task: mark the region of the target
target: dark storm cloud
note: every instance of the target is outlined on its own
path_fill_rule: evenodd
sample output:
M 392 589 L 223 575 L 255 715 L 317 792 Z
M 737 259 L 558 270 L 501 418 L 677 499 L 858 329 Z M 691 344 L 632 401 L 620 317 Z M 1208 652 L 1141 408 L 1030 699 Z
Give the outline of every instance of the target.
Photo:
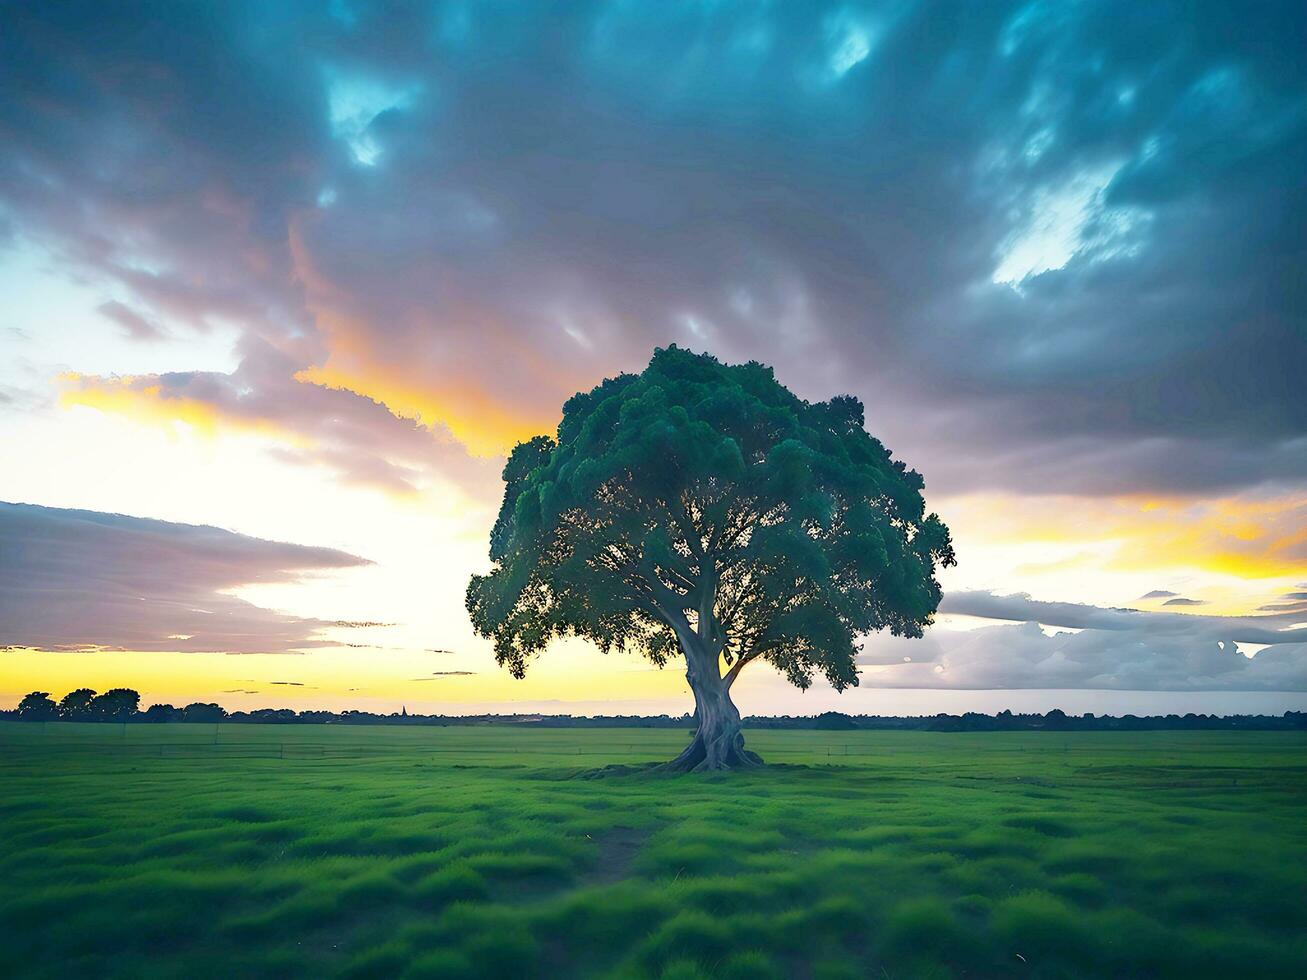
M 246 355 L 253 396 L 318 410 L 292 370 L 333 361 L 377 391 L 425 387 L 467 400 L 483 392 L 513 417 L 548 420 L 570 391 L 643 362 L 652 346 L 673 341 L 777 364 L 782 379 L 810 398 L 848 389 L 867 400 L 869 424 L 941 490 L 999 487 L 1020 492 L 1212 491 L 1307 480 L 1303 243 L 1307 204 L 1307 39 L 1298 3 L 913 3 L 760 5 L 735 4 L 430 5 L 261 5 L 47 5 L 5 14 L 0 192 L 14 228 L 129 292 L 137 316 L 197 330 L 232 321 L 261 342 Z M 355 477 L 398 487 L 411 481 L 380 454 Z
M 1298 613 L 1227 617 L 1106 608 L 1070 603 L 1037 602 L 1024 595 L 998 596 L 980 591 L 947 595 L 941 607 L 944 611 L 1012 622 L 963 632 L 933 629 L 921 641 L 878 635 L 867 638 L 858 661 L 864 668 L 863 685 L 881 687 L 979 689 L 1077 688 L 1118 690 L 1216 691 L 1307 690 L 1307 629 Z M 1249 659 L 1237 648 L 1239 644 L 1268 645 Z M 1067 631 L 1047 635 L 1040 625 Z
M 325 645 L 315 634 L 334 623 L 274 612 L 224 593 L 242 585 L 296 581 L 311 573 L 367 564 L 366 560 L 339 551 L 252 538 L 214 527 L 186 525 L 113 514 L 0 502 L 0 644 L 54 651 L 105 648 L 145 651 L 284 653 Z

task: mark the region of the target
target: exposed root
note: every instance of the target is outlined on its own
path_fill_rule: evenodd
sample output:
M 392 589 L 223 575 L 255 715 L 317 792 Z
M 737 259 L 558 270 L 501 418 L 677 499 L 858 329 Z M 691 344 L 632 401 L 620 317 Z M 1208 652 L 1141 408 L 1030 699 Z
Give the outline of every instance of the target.
M 676 759 L 657 767 L 656 771 L 676 773 L 726 771 L 752 769 L 763 765 L 763 760 L 755 753 L 745 749 L 743 736 L 739 731 L 728 728 L 714 737 L 706 736 L 701 729 L 691 743 Z

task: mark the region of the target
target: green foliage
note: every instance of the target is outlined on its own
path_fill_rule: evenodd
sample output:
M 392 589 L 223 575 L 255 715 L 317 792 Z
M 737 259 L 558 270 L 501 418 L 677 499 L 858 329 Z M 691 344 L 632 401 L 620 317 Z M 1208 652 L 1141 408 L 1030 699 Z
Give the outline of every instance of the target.
M 920 636 L 941 598 L 935 568 L 954 562 L 948 531 L 935 515 L 925 513 L 921 479 L 865 431 L 862 404 L 847 395 L 816 404 L 801 400 L 777 382 L 771 369 L 756 363 L 730 365 L 673 346 L 656 351 L 644 373 L 616 377 L 566 402 L 556 440 L 542 436 L 516 446 L 504 470 L 505 496 L 489 545 L 494 570 L 470 583 L 466 601 L 475 628 L 495 640 L 496 659 L 517 677 L 553 637 L 571 634 L 591 639 L 603 650 L 632 649 L 663 665 L 693 631 L 710 663 L 739 666 L 763 658 L 801 688 L 819 671 L 838 689 L 856 684 L 856 637 L 882 628 L 902 636 Z
M 762 752 L 786 763 L 720 780 L 632 773 L 600 779 L 574 779 L 577 768 L 663 759 L 682 736 L 676 731 L 637 731 L 241 726 L 215 733 L 186 724 L 136 726 L 124 734 L 102 725 L 23 725 L 0 722 L 0 934 L 25 976 L 474 977 L 850 977 L 999 976 L 1298 977 L 1307 948 L 1307 838 L 1303 733 L 995 734 L 794 731 L 749 733 Z M 337 750 L 329 758 L 255 751 L 297 739 Z

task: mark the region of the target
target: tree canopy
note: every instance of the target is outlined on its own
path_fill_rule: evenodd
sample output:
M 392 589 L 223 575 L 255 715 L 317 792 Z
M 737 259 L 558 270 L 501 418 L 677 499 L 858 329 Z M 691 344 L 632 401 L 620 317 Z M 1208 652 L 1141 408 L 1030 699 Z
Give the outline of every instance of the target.
M 760 363 L 731 365 L 674 346 L 656 351 L 645 372 L 614 377 L 566 402 L 556 439 L 541 435 L 514 448 L 504 470 L 505 496 L 489 542 L 493 570 L 470 581 L 467 606 L 476 630 L 494 639 L 496 660 L 520 678 L 532 657 L 558 636 L 573 635 L 594 641 L 602 650 L 632 649 L 662 666 L 679 648 L 693 667 L 698 660 L 728 688 L 745 664 L 764 659 L 802 689 L 820 672 L 837 690 L 857 684 L 857 638 L 882 628 L 903 636 L 920 636 L 941 599 L 935 569 L 955 561 L 948 530 L 936 515 L 925 513 L 922 479 L 866 431 L 862 403 L 847 395 L 812 404 L 792 394 Z

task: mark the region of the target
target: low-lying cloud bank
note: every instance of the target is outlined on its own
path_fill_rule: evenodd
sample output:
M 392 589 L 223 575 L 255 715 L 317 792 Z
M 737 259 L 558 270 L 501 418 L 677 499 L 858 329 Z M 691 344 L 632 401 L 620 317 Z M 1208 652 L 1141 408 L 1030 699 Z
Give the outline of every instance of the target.
M 306 574 L 369 564 L 365 559 L 337 550 L 257 539 L 210 526 L 187 525 L 121 515 L 0 502 L 0 645 L 55 651 L 103 649 L 243 653 L 288 653 L 329 644 L 316 635 L 334 622 L 300 617 L 263 608 L 225 593 L 243 585 L 294 582 Z
M 1291 603 L 1285 611 L 1249 616 L 1206 616 L 1032 600 L 1028 595 L 996 595 L 986 592 L 963 592 L 945 596 L 941 611 L 1008 622 L 968 631 L 933 630 L 922 640 L 910 640 L 878 635 L 868 638 L 859 657 L 865 687 L 985 689 L 1085 689 L 1155 691 L 1307 691 L 1307 612 Z M 1249 659 L 1236 644 L 1267 645 Z M 1077 632 L 1046 633 L 1042 626 Z

